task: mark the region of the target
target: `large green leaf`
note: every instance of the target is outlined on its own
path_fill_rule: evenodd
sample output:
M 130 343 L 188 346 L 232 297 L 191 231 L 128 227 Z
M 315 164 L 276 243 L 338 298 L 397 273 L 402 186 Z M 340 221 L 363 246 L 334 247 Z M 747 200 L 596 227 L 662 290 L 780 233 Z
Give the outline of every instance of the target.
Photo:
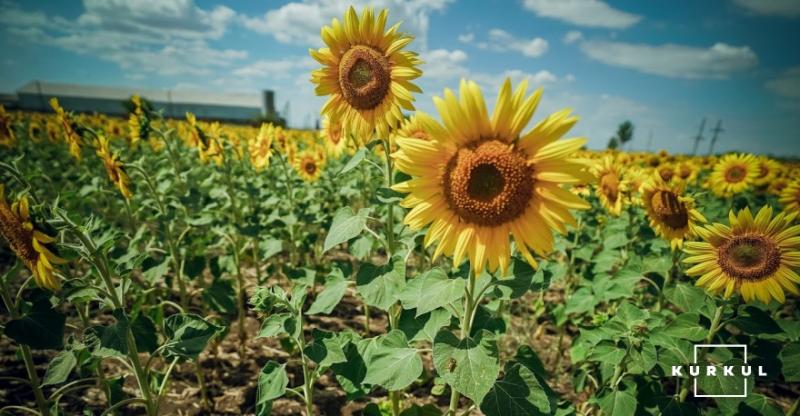
M 77 364 L 77 359 L 72 350 L 66 350 L 60 352 L 52 359 L 48 365 L 45 375 L 43 379 L 42 386 L 61 384 L 68 379 L 69 375 Z
M 367 153 L 367 149 L 362 147 L 348 160 L 348 161 L 345 165 L 336 175 L 340 175 L 345 173 L 357 167 L 360 162 L 366 157 Z
M 54 309 L 47 294 L 37 291 L 32 300 L 32 308 L 20 318 L 9 321 L 5 326 L 4 333 L 19 344 L 28 346 L 34 349 L 59 349 L 63 347 L 64 329 L 66 317 Z
M 449 278 L 446 272 L 440 268 L 434 268 L 407 282 L 406 286 L 399 295 L 399 299 L 405 309 L 416 309 L 416 315 L 419 316 L 438 308 L 443 307 L 462 298 L 464 292 L 465 280 L 457 277 L 453 278 Z
M 348 286 L 348 282 L 340 269 L 337 268 L 327 276 L 323 291 L 317 297 L 307 311 L 307 314 L 330 314 L 343 297 Z
M 685 312 L 696 312 L 704 303 L 706 296 L 704 290 L 695 286 L 683 283 L 679 283 L 674 287 L 669 287 L 664 290 L 664 294 L 669 301 Z
M 472 337 L 460 339 L 450 331 L 445 330 L 438 333 L 434 340 L 433 349 L 433 362 L 438 373 L 450 386 L 476 403 L 481 403 L 484 397 L 493 386 L 500 370 L 499 356 L 495 334 L 485 330 L 480 331 Z
M 535 275 L 541 278 L 537 280 L 543 279 L 544 273 L 543 268 L 536 272 L 527 262 L 516 257 L 514 257 L 512 261 L 508 276 L 499 279 L 495 279 L 491 282 L 494 286 L 492 294 L 496 297 L 506 300 L 518 298 L 522 296 L 530 290 Z
M 158 346 L 158 338 L 155 324 L 153 322 L 148 316 L 140 313 L 130 324 L 130 328 L 133 334 L 139 352 L 154 352 Z
M 597 400 L 599 405 L 604 414 L 616 416 L 633 416 L 635 413 L 637 405 L 637 401 L 634 395 L 630 391 L 614 390 Z
M 800 381 L 800 343 L 794 342 L 784 346 L 779 355 L 782 365 L 782 372 L 786 381 L 789 382 L 796 382 Z
M 299 336 L 299 328 L 296 320 L 291 313 L 285 312 L 280 313 L 274 313 L 265 318 L 259 332 L 255 338 L 264 338 L 273 337 L 285 333 L 287 333 L 294 337 Z
M 371 338 L 362 340 L 352 341 L 345 345 L 343 349 L 346 358 L 345 362 L 333 364 L 331 368 L 336 376 L 337 380 L 347 395 L 348 399 L 353 399 L 362 397 L 368 393 L 370 386 L 363 383 L 367 372 L 367 361 L 370 359 L 372 352 L 376 347 L 378 342 L 378 338 Z
M 409 346 L 406 336 L 399 330 L 392 330 L 378 341 L 367 360 L 367 371 L 364 379 L 364 383 L 379 385 L 390 391 L 402 390 L 416 380 L 423 371 L 423 362 L 416 349 Z
M 368 211 L 367 209 L 361 209 L 356 213 L 349 207 L 342 207 L 334 215 L 331 226 L 324 241 L 323 252 L 326 252 L 337 245 L 357 236 L 363 231 L 366 226 Z
M 698 341 L 702 340 L 706 337 L 708 330 L 699 324 L 699 315 L 696 313 L 685 313 L 678 316 L 675 320 L 664 327 L 656 330 L 667 336 L 676 337 L 693 341 Z
M 127 337 L 130 323 L 127 318 L 121 310 L 114 310 L 112 313 L 116 320 L 114 324 L 103 326 L 91 326 L 87 332 L 87 343 L 94 346 L 93 355 L 100 357 L 125 356 L 128 351 Z
M 178 356 L 189 359 L 195 359 L 206 347 L 208 343 L 222 328 L 219 327 L 194 314 L 176 314 L 168 317 L 165 321 L 165 333 L 166 337 L 165 348 L 165 355 L 172 356 Z
M 378 307 L 384 310 L 388 310 L 391 305 L 395 303 L 405 284 L 405 263 L 401 257 L 395 257 L 387 264 L 380 266 L 367 263 L 362 265 L 357 274 L 356 279 L 356 283 L 358 292 L 369 306 L 373 306 Z
M 202 292 L 203 301 L 214 310 L 223 314 L 232 315 L 237 312 L 236 301 L 237 294 L 232 282 L 229 280 L 215 279 L 209 287 L 205 288 Z
M 399 319 L 397 328 L 404 332 L 407 338 L 411 341 L 427 341 L 432 342 L 435 336 L 441 328 L 450 324 L 452 315 L 449 311 L 439 308 L 428 313 L 417 316 L 415 310 L 411 309 L 403 310 Z
M 503 378 L 495 382 L 491 389 L 480 404 L 481 411 L 487 416 L 525 416 L 548 415 L 554 413 L 555 400 L 548 395 L 549 389 L 545 389 L 531 370 L 521 364 L 517 363 L 508 368 Z
M 342 347 L 344 343 L 348 342 L 345 338 L 344 340 L 335 333 L 314 328 L 312 332 L 313 341 L 305 347 L 304 353 L 321 367 L 326 368 L 336 363 L 345 362 L 346 358 Z
M 284 395 L 289 382 L 285 369 L 285 364 L 281 365 L 274 361 L 268 361 L 259 374 L 257 388 L 257 394 L 256 405 L 257 409 L 261 409 L 271 407 L 271 401 L 276 399 Z M 263 410 L 258 413 L 263 413 Z

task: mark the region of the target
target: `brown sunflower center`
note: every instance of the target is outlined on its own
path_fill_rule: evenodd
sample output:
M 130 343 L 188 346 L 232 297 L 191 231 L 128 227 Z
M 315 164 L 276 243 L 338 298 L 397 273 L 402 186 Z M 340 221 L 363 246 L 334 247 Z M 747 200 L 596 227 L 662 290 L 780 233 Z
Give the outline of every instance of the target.
M 527 163 L 526 155 L 521 151 L 514 149 L 507 144 L 497 140 L 486 140 L 458 150 L 448 163 L 443 176 L 443 189 L 446 200 L 450 207 L 454 211 L 464 220 L 470 223 L 485 226 L 496 226 L 516 219 L 523 213 L 533 197 L 533 170 Z
M 619 178 L 617 174 L 613 172 L 608 172 L 601 177 L 600 182 L 600 187 L 601 191 L 606 198 L 612 203 L 616 202 L 619 196 Z
M 391 82 L 391 70 L 389 61 L 382 53 L 368 46 L 356 45 L 345 52 L 339 64 L 339 83 L 345 100 L 354 107 L 360 110 L 372 109 L 382 102 L 389 90 Z
M 731 238 L 718 248 L 718 264 L 725 273 L 734 278 L 749 281 L 760 281 L 773 274 L 781 265 L 781 254 L 777 245 L 769 239 L 760 235 L 739 235 Z
M 689 167 L 683 166 L 679 171 L 679 175 L 681 179 L 686 179 L 690 176 L 691 176 L 692 171 Z
M 759 178 L 765 178 L 769 173 L 769 169 L 767 165 L 762 163 L 759 167 Z
M 677 195 L 672 192 L 660 190 L 654 193 L 651 198 L 651 205 L 654 215 L 658 221 L 668 226 L 673 229 L 679 229 L 685 227 L 688 223 L 689 218 L 687 209 L 684 203 L 680 201 Z
M 746 170 L 743 166 L 735 165 L 728 168 L 725 172 L 725 176 L 726 182 L 731 183 L 737 183 L 745 179 L 746 174 Z
M 20 259 L 29 264 L 35 264 L 38 259 L 38 253 L 34 248 L 32 244 L 33 232 L 25 228 L 19 218 L 13 213 L 7 204 L 0 202 L 0 230 L 12 249 Z
M 674 173 L 673 169 L 666 167 L 668 168 L 663 168 L 659 170 L 659 174 L 662 179 L 667 182 L 671 180 L 674 175 Z

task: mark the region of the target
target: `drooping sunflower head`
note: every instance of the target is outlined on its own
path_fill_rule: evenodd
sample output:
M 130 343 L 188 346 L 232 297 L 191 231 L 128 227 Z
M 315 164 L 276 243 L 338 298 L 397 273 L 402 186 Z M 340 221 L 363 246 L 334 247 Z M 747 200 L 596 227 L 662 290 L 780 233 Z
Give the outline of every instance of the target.
M 709 179 L 712 191 L 718 196 L 729 197 L 744 191 L 752 185 L 759 171 L 755 158 L 752 154 L 730 154 L 723 157 L 716 163 Z
M 779 200 L 785 212 L 796 213 L 800 216 L 800 179 L 796 179 L 788 184 L 780 191 Z
M 110 180 L 118 189 L 125 199 L 129 199 L 133 196 L 130 187 L 130 180 L 122 162 L 117 155 L 110 150 L 109 141 L 104 135 L 97 136 L 96 148 L 97 146 L 96 154 L 100 157 L 103 162 Z
M 403 50 L 414 38 L 398 31 L 399 24 L 385 30 L 389 11 L 383 9 L 376 17 L 371 8 L 365 8 L 360 17 L 351 6 L 347 11 L 342 22 L 334 18 L 330 25 L 322 28 L 322 38 L 327 47 L 309 51 L 311 56 L 324 66 L 312 72 L 311 80 L 316 86 L 316 94 L 330 96 L 320 112 L 341 121 L 346 131 L 353 132 L 360 141 L 366 142 L 376 130 L 380 137 L 387 137 L 390 130 L 402 120 L 401 109 L 414 111 L 412 92 L 422 92 L 412 81 L 422 74 L 417 67 L 421 63 L 416 53 Z
M 272 125 L 267 123 L 262 123 L 257 134 L 249 142 L 248 149 L 252 166 L 258 171 L 260 171 L 268 167 L 272 153 Z
M 616 216 L 620 215 L 626 201 L 626 193 L 628 189 L 627 182 L 623 180 L 621 165 L 615 161 L 614 156 L 606 156 L 595 164 L 593 171 L 596 181 L 595 187 L 596 194 L 602 205 L 610 214 Z
M 334 158 L 339 158 L 348 146 L 349 135 L 344 130 L 341 121 L 333 119 L 329 117 L 323 117 L 322 124 L 322 129 L 320 133 L 321 137 L 329 155 Z
M 316 182 L 321 176 L 325 163 L 324 152 L 313 149 L 307 149 L 300 152 L 295 156 L 294 163 L 294 167 L 300 177 L 307 182 Z
M 587 202 L 560 186 L 587 183 L 592 177 L 585 172 L 585 165 L 573 157 L 586 141 L 582 138 L 559 140 L 578 120 L 567 110 L 562 110 L 544 119 L 527 133 L 522 133 L 532 117 L 541 96 L 541 89 L 527 97 L 527 81 L 513 91 L 507 78 L 499 93 L 493 115 L 489 117 L 480 88 L 473 82 L 461 81 L 459 99 L 451 90 L 445 90 L 443 98 L 435 97 L 434 101 L 444 125 L 418 112 L 418 119 L 425 120 L 427 137 L 395 137 L 399 150 L 392 155 L 398 169 L 412 176 L 410 180 L 393 186 L 395 190 L 408 194 L 400 205 L 410 209 L 404 222 L 415 230 L 431 225 L 424 238 L 426 247 L 438 241 L 434 256 L 451 255 L 457 267 L 466 256 L 474 273 L 479 274 L 485 269 L 507 271 L 511 254 L 509 236 L 513 237 L 517 250 L 532 265 L 536 264 L 531 252 L 544 254 L 552 250 L 553 240 L 551 228 L 565 233 L 567 224 L 575 224 L 569 208 L 582 209 L 589 208 Z
M 695 264 L 686 273 L 692 276 L 700 276 L 696 284 L 714 293 L 723 292 L 724 297 L 728 298 L 735 292 L 739 292 L 747 303 L 757 299 L 765 304 L 774 299 L 781 303 L 785 302 L 785 291 L 797 295 L 800 278 L 796 272 L 800 266 L 800 227 L 791 225 L 797 214 L 782 212 L 773 217 L 772 207 L 764 206 L 754 218 L 748 207 L 735 214 L 731 211 L 729 218 L 730 226 L 718 223 L 699 228 L 698 232 L 704 241 L 686 243 L 684 251 L 690 256 L 684 259 L 685 263 Z
M 684 240 L 693 236 L 698 223 L 702 223 L 706 221 L 700 212 L 695 209 L 695 203 L 694 199 L 683 194 L 683 185 L 678 183 L 665 181 L 659 176 L 654 176 L 642 186 L 642 201 L 647 213 L 650 224 L 657 234 L 669 242 L 673 250 L 680 248 Z
M 61 288 L 61 282 L 54 272 L 54 265 L 66 263 L 63 259 L 54 253 L 55 249 L 53 245 L 56 239 L 46 234 L 36 227 L 31 217 L 28 199 L 24 196 L 9 205 L 5 198 L 4 191 L 4 185 L 0 183 L 0 231 L 7 241 L 14 252 L 23 264 L 31 271 L 38 286 L 55 292 Z

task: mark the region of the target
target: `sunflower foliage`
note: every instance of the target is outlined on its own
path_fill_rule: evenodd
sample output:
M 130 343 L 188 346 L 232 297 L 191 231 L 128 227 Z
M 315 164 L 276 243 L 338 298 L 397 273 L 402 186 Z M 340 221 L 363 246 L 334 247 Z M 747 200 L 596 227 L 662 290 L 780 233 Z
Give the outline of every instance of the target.
M 194 413 L 215 414 L 236 395 L 236 412 L 330 414 L 346 404 L 365 415 L 500 415 L 781 414 L 796 411 L 800 330 L 796 306 L 800 265 L 800 165 L 795 161 L 738 153 L 703 156 L 585 149 L 586 138 L 568 136 L 580 118 L 567 109 L 541 115 L 542 90 L 506 80 L 493 92 L 465 79 L 433 98 L 436 115 L 414 110 L 421 64 L 411 36 L 386 11 L 349 9 L 320 30 L 323 47 L 309 51 L 320 67 L 309 75 L 317 94 L 325 97 L 321 131 L 295 130 L 271 124 L 237 125 L 196 118 L 167 119 L 143 97 L 130 97 L 127 118 L 72 113 L 52 99 L 53 114 L 0 111 L 0 229 L 7 244 L 0 245 L 4 345 L 11 345 L 25 372 L 0 374 L 4 382 L 31 393 L 0 409 L 0 414 L 14 409 L 47 415 L 73 414 L 77 407 L 94 414 L 162 414 L 173 412 L 168 397 L 190 396 Z M 695 344 L 747 345 L 749 362 L 765 369 L 767 376 L 748 376 L 745 397 L 695 397 L 725 393 L 744 383 L 743 377 L 672 375 L 672 367 L 693 364 Z M 713 364 L 740 364 L 730 351 L 714 347 L 697 357 Z M 80 400 L 90 388 L 99 399 L 91 403 Z M 228 386 L 234 373 L 246 386 Z M 254 394 L 226 394 L 236 387 Z

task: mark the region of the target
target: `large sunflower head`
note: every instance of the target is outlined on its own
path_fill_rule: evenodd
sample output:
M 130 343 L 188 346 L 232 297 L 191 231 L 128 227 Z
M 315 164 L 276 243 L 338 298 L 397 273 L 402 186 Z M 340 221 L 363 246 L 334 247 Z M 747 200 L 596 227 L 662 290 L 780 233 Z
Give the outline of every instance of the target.
M 775 299 L 781 303 L 785 301 L 785 291 L 797 295 L 800 278 L 796 272 L 800 265 L 800 226 L 791 226 L 797 214 L 782 212 L 772 218 L 772 207 L 764 206 L 754 218 L 748 207 L 735 214 L 731 211 L 729 217 L 730 226 L 717 223 L 697 229 L 704 242 L 686 242 L 684 250 L 689 256 L 683 262 L 694 264 L 686 273 L 692 276 L 700 276 L 696 284 L 712 292 L 722 292 L 727 299 L 735 292 L 739 292 L 747 303 L 757 299 L 766 304 Z
M 664 181 L 660 176 L 654 176 L 642 186 L 642 201 L 647 212 L 650 224 L 657 234 L 669 242 L 673 250 L 681 247 L 685 239 L 694 235 L 697 223 L 705 222 L 705 219 L 699 211 L 695 209 L 695 202 L 693 198 L 683 195 L 683 187 L 680 183 Z
M 552 229 L 566 233 L 566 224 L 576 224 L 569 208 L 588 208 L 587 202 L 560 186 L 587 182 L 592 178 L 584 171 L 585 165 L 573 157 L 586 141 L 582 138 L 559 140 L 578 120 L 567 110 L 562 110 L 544 119 L 528 132 L 522 133 L 533 115 L 541 96 L 541 89 L 527 97 L 527 81 L 513 91 L 507 78 L 500 90 L 493 114 L 489 117 L 480 88 L 473 82 L 461 81 L 459 98 L 451 90 L 445 90 L 443 98 L 433 98 L 444 125 L 424 115 L 428 138 L 396 137 L 398 151 L 392 154 L 398 169 L 412 176 L 410 180 L 393 186 L 395 190 L 409 194 L 400 204 L 410 209 L 404 222 L 415 230 L 430 225 L 424 240 L 426 247 L 438 241 L 434 256 L 443 254 L 452 256 L 454 265 L 459 265 L 465 257 L 469 259 L 472 271 L 477 275 L 485 269 L 507 271 L 511 254 L 509 235 L 513 237 L 517 250 L 532 265 L 536 264 L 531 252 L 545 254 L 553 248 Z
M 596 194 L 602 206 L 612 215 L 616 216 L 620 215 L 626 199 L 626 194 L 628 187 L 627 182 L 624 181 L 620 164 L 616 162 L 614 156 L 606 156 L 595 164 L 593 171 L 596 181 Z
M 721 158 L 715 165 L 710 177 L 710 185 L 712 190 L 717 196 L 730 197 L 747 189 L 752 185 L 757 176 L 759 171 L 755 156 L 751 154 L 730 154 Z
M 60 290 L 61 282 L 54 272 L 54 265 L 66 263 L 65 261 L 54 253 L 55 249 L 52 245 L 56 239 L 46 234 L 36 227 L 31 217 L 28 199 L 24 196 L 9 205 L 5 198 L 4 191 L 4 185 L 0 183 L 0 231 L 5 238 L 16 255 L 31 272 L 38 286 L 53 291 Z
M 330 96 L 320 112 L 341 121 L 346 131 L 353 132 L 360 141 L 367 141 L 375 130 L 380 137 L 387 137 L 390 129 L 395 127 L 402 119 L 401 109 L 413 111 L 411 92 L 422 92 L 412 81 L 422 74 L 417 67 L 421 62 L 415 53 L 403 49 L 413 40 L 411 36 L 398 32 L 399 24 L 385 30 L 389 11 L 383 9 L 376 17 L 371 8 L 365 8 L 359 18 L 354 8 L 350 6 L 342 22 L 334 18 L 330 25 L 322 28 L 322 38 L 327 47 L 309 51 L 311 56 L 324 66 L 312 72 L 311 81 L 316 84 L 316 94 Z
M 307 182 L 315 182 L 321 177 L 325 162 L 324 152 L 313 149 L 307 149 L 297 153 L 297 154 L 294 160 L 294 167 L 300 177 Z
M 800 214 L 800 179 L 796 179 L 788 184 L 780 191 L 779 199 L 784 211 L 794 213 Z

